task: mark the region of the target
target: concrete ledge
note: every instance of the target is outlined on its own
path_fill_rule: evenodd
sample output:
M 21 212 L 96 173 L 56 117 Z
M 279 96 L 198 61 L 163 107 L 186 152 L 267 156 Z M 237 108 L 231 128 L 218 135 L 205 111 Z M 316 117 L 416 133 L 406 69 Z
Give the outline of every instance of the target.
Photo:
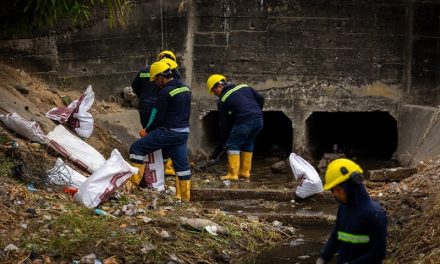
M 400 167 L 396 168 L 392 168 L 376 170 L 370 170 L 368 173 L 369 180 L 374 182 L 383 181 L 398 181 L 402 180 L 411 176 L 417 172 L 417 168 L 407 168 Z
M 272 201 L 288 202 L 289 201 L 294 200 L 298 202 L 313 203 L 334 203 L 334 199 L 329 192 L 319 193 L 305 199 L 300 198 L 295 196 L 295 192 L 293 190 L 289 191 L 281 190 L 267 190 L 245 189 L 234 189 L 212 188 L 191 188 L 191 201 L 211 201 L 241 199 L 262 199 Z

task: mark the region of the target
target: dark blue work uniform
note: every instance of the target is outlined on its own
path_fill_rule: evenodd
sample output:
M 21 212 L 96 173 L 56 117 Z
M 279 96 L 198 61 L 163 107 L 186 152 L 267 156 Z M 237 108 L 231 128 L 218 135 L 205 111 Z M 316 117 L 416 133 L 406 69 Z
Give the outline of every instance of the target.
M 160 90 L 156 106 L 157 112 L 155 119 L 147 129 L 148 135 L 135 141 L 130 148 L 130 158 L 132 162 L 139 163 L 143 163 L 143 156 L 162 148 L 165 157 L 170 157 L 179 180 L 190 180 L 191 174 L 187 154 L 187 142 L 189 134 L 189 125 L 191 101 L 191 91 L 188 86 L 178 79 L 172 79 L 164 88 Z
M 139 102 L 138 109 L 141 123 L 143 128 L 147 127 L 152 111 L 156 104 L 160 88 L 155 83 L 150 81 L 150 75 L 149 71 L 150 67 L 146 66 L 139 71 L 136 75 L 132 82 L 133 92 L 139 97 Z
M 370 198 L 364 186 L 360 183 L 353 182 L 351 179 L 341 184 L 345 191 L 348 200 L 347 204 L 340 204 L 337 215 L 336 225 L 330 236 L 330 237 L 320 255 L 326 262 L 330 261 L 334 254 L 338 253 L 337 260 L 337 264 L 348 263 L 353 264 L 357 263 L 374 264 L 380 264 L 385 257 L 386 252 L 387 217 L 384 211 L 379 204 Z
M 217 102 L 217 105 L 219 113 L 219 122 L 221 128 L 227 128 L 231 119 L 233 123 L 232 128 L 229 133 L 229 137 L 225 144 L 229 154 L 238 154 L 242 151 L 249 152 L 253 152 L 254 144 L 256 137 L 263 126 L 263 114 L 262 110 L 264 102 L 264 97 L 257 92 L 256 90 L 245 84 L 236 85 L 230 84 L 224 87 Z M 220 134 L 227 133 L 226 130 Z

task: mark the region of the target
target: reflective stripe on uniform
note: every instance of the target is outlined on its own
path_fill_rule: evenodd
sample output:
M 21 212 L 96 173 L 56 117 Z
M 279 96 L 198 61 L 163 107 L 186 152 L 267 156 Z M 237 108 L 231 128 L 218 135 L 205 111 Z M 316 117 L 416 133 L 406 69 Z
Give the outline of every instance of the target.
M 230 155 L 239 155 L 240 154 L 240 150 L 227 150 L 227 154 Z
M 145 156 L 133 154 L 130 154 L 129 156 L 131 161 L 134 161 L 132 162 L 143 164 L 144 158 Z
M 147 73 L 141 72 L 139 76 L 141 78 L 150 78 L 150 73 Z
M 221 101 L 224 102 L 225 102 L 226 99 L 234 92 L 244 87 L 248 87 L 249 86 L 245 84 L 241 84 L 239 85 L 238 85 L 228 91 L 222 96 Z
M 370 239 L 371 238 L 367 235 L 362 235 L 352 234 L 340 231 L 338 231 L 338 240 L 340 240 L 344 242 L 355 244 L 364 244 L 369 243 Z
M 191 171 L 189 170 L 185 170 L 187 171 L 178 171 L 180 172 L 176 171 L 176 175 L 179 176 L 187 176 L 191 175 Z
M 181 88 L 177 88 L 169 92 L 170 96 L 172 97 L 177 94 L 184 92 L 190 92 L 190 89 L 187 87 L 179 87 Z

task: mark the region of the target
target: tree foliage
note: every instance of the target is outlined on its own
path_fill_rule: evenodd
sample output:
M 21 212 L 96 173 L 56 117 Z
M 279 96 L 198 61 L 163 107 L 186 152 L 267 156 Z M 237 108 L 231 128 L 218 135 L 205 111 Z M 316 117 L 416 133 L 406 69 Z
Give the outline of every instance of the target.
M 106 10 L 106 16 L 111 27 L 118 26 L 126 26 L 128 15 L 131 9 L 131 4 L 130 0 L 29 0 L 25 1 L 19 0 L 14 1 L 6 0 L 1 0 L 0 5 L 3 9 L 0 14 L 1 29 L 11 32 L 31 32 L 35 30 L 42 30 L 54 28 L 58 23 L 66 23 L 68 20 L 68 25 L 74 26 L 83 25 L 92 19 L 97 10 Z

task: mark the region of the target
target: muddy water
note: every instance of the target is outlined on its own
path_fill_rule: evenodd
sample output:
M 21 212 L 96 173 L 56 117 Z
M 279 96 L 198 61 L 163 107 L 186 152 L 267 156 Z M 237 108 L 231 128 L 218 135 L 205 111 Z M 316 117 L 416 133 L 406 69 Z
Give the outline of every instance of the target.
M 255 263 L 315 263 L 323 246 L 332 228 L 330 225 L 321 225 L 320 224 L 303 226 L 293 225 L 296 230 L 295 235 L 287 240 L 282 242 L 278 245 L 255 254 L 233 261 L 235 263 L 244 263 L 248 264 Z M 235 200 L 211 201 L 201 202 L 205 206 L 213 208 L 218 208 L 227 213 L 236 214 L 241 214 L 250 216 L 262 213 L 271 214 L 275 214 L 308 215 L 312 216 L 335 215 L 337 208 L 337 203 L 323 204 L 304 201 L 276 202 L 259 199 Z M 272 161 L 256 160 L 253 165 L 252 176 L 249 183 L 244 181 L 226 183 L 218 181 L 215 187 L 219 187 L 237 189 L 255 189 L 256 193 L 260 189 L 292 189 L 296 187 L 297 183 L 294 179 L 289 167 L 287 168 L 285 173 L 277 174 L 272 173 L 270 168 L 273 163 Z M 221 162 L 209 168 L 210 173 L 214 175 L 221 175 L 226 173 L 226 161 L 222 160 Z
M 314 264 L 319 256 L 319 253 L 323 246 L 331 230 L 332 226 L 319 226 L 312 228 L 299 228 L 296 235 L 283 243 L 260 253 L 246 257 L 236 262 L 238 263 L 253 264 L 290 263 Z

